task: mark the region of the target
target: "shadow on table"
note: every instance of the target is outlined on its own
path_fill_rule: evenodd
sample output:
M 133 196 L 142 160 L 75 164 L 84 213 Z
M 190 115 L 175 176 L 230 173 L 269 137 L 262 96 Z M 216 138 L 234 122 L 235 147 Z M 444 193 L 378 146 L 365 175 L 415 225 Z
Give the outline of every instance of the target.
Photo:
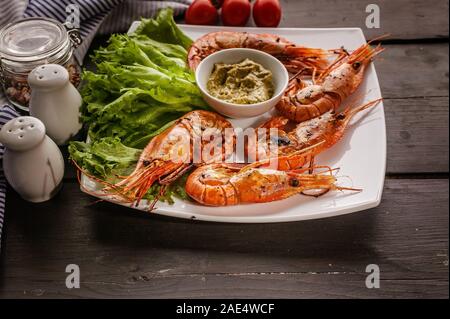
M 59 253 L 75 255 L 82 247 L 95 251 L 134 251 L 137 255 L 153 249 L 162 249 L 195 250 L 199 252 L 235 253 L 306 258 L 312 256 L 319 258 L 352 259 L 355 254 L 361 257 L 377 254 L 373 248 L 376 214 L 380 210 L 372 210 L 324 219 L 285 223 L 259 224 L 234 224 L 206 222 L 178 219 L 138 211 L 105 202 L 93 204 L 95 200 L 83 194 L 75 196 L 71 185 L 49 202 L 38 205 L 24 202 L 13 192 L 9 190 L 8 203 L 7 230 L 3 245 L 10 241 L 18 243 L 25 254 L 32 254 L 45 259 Z M 76 247 L 72 253 L 69 247 Z
M 369 252 L 370 248 L 366 246 L 371 240 L 375 215 L 374 211 L 369 211 L 337 217 L 318 220 L 284 223 L 260 224 L 233 224 L 192 221 L 159 216 L 140 215 L 141 213 L 107 203 L 99 203 L 92 209 L 93 231 L 95 238 L 104 245 L 124 246 L 137 250 L 145 250 L 151 248 L 171 248 L 258 254 L 301 256 L 329 257 L 334 256 L 347 257 L 357 250 Z

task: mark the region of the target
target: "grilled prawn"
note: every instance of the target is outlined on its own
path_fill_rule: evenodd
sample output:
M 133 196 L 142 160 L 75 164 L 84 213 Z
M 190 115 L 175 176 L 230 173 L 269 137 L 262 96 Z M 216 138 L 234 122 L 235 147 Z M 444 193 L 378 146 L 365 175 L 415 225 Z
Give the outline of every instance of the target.
M 235 142 L 231 123 L 216 113 L 205 111 L 192 111 L 177 120 L 174 124 L 152 139 L 143 151 L 133 172 L 114 185 L 83 172 L 106 187 L 101 191 L 105 194 L 117 195 L 122 201 L 137 205 L 155 182 L 159 182 L 163 186 L 171 183 L 183 174 L 194 165 L 199 165 L 224 161 L 226 156 L 233 152 Z
M 379 104 L 383 99 L 378 99 L 355 108 L 350 106 L 340 113 L 329 111 L 320 116 L 298 124 L 291 131 L 287 132 L 290 124 L 287 118 L 280 116 L 273 117 L 259 127 L 267 129 L 256 138 L 263 140 L 249 139 L 247 145 L 247 151 L 248 157 L 256 160 L 250 165 L 257 167 L 276 160 L 277 168 L 281 170 L 288 170 L 300 168 L 312 161 L 315 156 L 336 144 L 344 135 L 352 118 L 357 114 L 362 111 Z M 271 128 L 277 129 L 275 137 L 269 133 Z
M 284 38 L 270 34 L 256 34 L 244 32 L 220 31 L 206 34 L 193 43 L 188 53 L 188 63 L 190 68 L 195 70 L 203 59 L 211 54 L 224 49 L 235 48 L 248 48 L 263 51 L 279 59 L 285 66 L 289 72 L 296 73 L 302 70 L 309 71 L 316 69 L 319 74 L 327 68 L 329 64 L 328 57 L 330 52 L 320 49 L 310 48 L 298 46 Z
M 246 203 L 260 203 L 280 200 L 309 190 L 350 190 L 357 191 L 359 190 L 340 187 L 335 185 L 337 179 L 331 174 L 322 173 L 316 174 L 305 174 L 300 171 L 282 171 L 270 169 L 260 168 L 237 167 L 232 164 L 212 164 L 198 167 L 188 178 L 186 185 L 186 191 L 189 196 L 196 201 L 201 204 L 209 206 L 224 206 L 241 204 Z
M 334 111 L 339 107 L 344 99 L 353 94 L 363 81 L 364 74 L 372 59 L 384 50 L 380 45 L 374 48 L 371 47 L 371 42 L 368 42 L 349 55 L 344 49 L 341 54 L 316 80 L 313 75 L 313 84 L 308 85 L 300 79 L 301 72 L 297 73 L 290 81 L 288 88 L 281 100 L 276 107 L 281 114 L 291 120 L 298 122 L 306 121 L 319 116 L 331 110 Z

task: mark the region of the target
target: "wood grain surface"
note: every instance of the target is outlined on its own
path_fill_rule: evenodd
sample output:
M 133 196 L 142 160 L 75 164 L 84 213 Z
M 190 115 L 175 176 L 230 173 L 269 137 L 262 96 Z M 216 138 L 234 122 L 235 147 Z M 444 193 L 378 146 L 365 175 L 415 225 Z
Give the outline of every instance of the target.
M 95 199 L 81 193 L 75 183 L 67 183 L 59 195 L 51 202 L 41 205 L 25 203 L 13 192 L 9 193 L 8 208 L 15 213 L 9 215 L 1 267 L 0 292 L 1 297 L 215 297 L 257 297 L 265 296 L 285 298 L 316 297 L 445 297 L 448 293 L 448 181 L 439 179 L 387 179 L 385 186 L 383 201 L 379 207 L 367 211 L 334 218 L 301 222 L 273 224 L 230 224 L 184 221 L 135 211 L 106 203 L 93 204 Z M 65 289 L 65 266 L 72 263 L 80 265 L 82 289 Z M 381 289 L 369 289 L 365 288 L 366 265 L 376 263 L 381 269 Z
M 448 1 L 385 0 L 377 2 L 381 10 L 381 29 L 365 29 L 365 2 L 357 0 L 282 0 L 284 11 L 282 23 L 283 27 L 361 27 L 368 38 L 391 32 L 385 45 L 387 49 L 375 63 L 385 103 L 388 145 L 387 174 L 382 202 L 379 207 L 363 212 L 319 220 L 274 224 L 227 224 L 180 220 L 143 213 L 105 203 L 95 203 L 95 199 L 80 192 L 73 169 L 67 169 L 62 191 L 51 201 L 38 205 L 25 202 L 12 190 L 8 190 L 5 224 L 0 261 L 0 298 L 70 298 L 74 297 L 117 298 L 199 298 L 203 297 L 246 298 L 448 298 L 448 224 L 449 220 L 448 141 L 449 96 Z M 81 271 L 81 288 L 69 290 L 65 286 L 65 266 L 72 263 L 79 264 Z M 381 288 L 368 290 L 365 285 L 366 266 L 370 264 L 378 264 L 381 272 Z
M 419 0 L 383 0 L 375 1 L 347 0 L 343 1 L 337 0 L 282 0 L 283 10 L 283 17 L 281 26 L 288 27 L 361 27 L 369 37 L 380 36 L 380 32 L 391 34 L 393 39 L 443 39 L 448 38 L 449 30 L 449 18 L 448 14 L 449 6 L 448 0 L 427 1 Z M 380 9 L 380 29 L 366 29 L 366 6 L 373 3 L 377 4 Z

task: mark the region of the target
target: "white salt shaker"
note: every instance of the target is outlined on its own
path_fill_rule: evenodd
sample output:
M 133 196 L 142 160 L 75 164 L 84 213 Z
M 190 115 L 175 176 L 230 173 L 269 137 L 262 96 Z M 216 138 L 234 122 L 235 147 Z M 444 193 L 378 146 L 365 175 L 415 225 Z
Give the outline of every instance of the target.
M 56 64 L 47 64 L 36 67 L 28 76 L 28 83 L 31 89 L 31 97 L 29 107 L 31 115 L 41 120 L 44 124 L 46 128 L 48 136 L 54 140 L 59 145 L 63 145 L 67 143 L 69 139 L 78 133 L 82 126 L 79 119 L 80 115 L 80 108 L 82 104 L 82 99 L 78 91 L 69 80 L 69 73 L 63 66 Z
M 64 173 L 64 159 L 58 147 L 46 134 L 46 130 L 44 125 L 39 119 L 28 116 L 23 116 L 11 120 L 4 125 L 0 131 L 0 141 L 5 147 L 3 162 L 3 167 L 5 175 L 10 185 L 26 200 L 33 202 L 42 202 L 48 200 L 56 194 L 59 189 Z

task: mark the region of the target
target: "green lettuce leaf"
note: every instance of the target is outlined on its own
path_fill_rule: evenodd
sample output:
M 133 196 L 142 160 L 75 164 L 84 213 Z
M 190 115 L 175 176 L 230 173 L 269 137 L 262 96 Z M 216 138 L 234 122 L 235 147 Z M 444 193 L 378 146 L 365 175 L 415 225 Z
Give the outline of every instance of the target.
M 193 41 L 183 33 L 178 27 L 175 22 L 173 18 L 173 10 L 171 7 L 166 9 L 162 9 L 156 17 L 155 19 L 142 19 L 142 23 L 138 27 L 135 32 L 135 34 L 140 35 L 145 35 L 154 40 L 161 42 L 172 44 L 177 44 L 182 45 L 185 49 L 189 48 Z
M 141 23 L 133 35 L 121 34 L 112 34 L 107 45 L 95 51 L 91 57 L 96 66 L 96 72 L 84 71 L 82 75 L 83 83 L 81 93 L 83 98 L 82 121 L 87 126 L 90 143 L 72 142 L 69 147 L 70 156 L 83 171 L 108 181 L 115 180 L 117 175 L 127 175 L 133 171 L 142 150 L 153 137 L 172 125 L 174 120 L 195 109 L 208 109 L 195 82 L 195 74 L 186 66 L 187 50 L 192 42 L 175 24 L 172 9 L 163 9 L 152 19 L 142 19 Z M 188 198 L 183 188 L 187 175 L 168 187 L 162 199 L 171 202 L 173 196 Z M 145 197 L 151 199 L 160 193 L 160 185 L 156 182 Z
M 105 137 L 91 143 L 77 142 L 71 142 L 69 146 L 70 158 L 76 162 L 86 173 L 100 178 L 107 182 L 112 183 L 118 181 L 117 176 L 128 175 L 133 171 L 142 151 L 143 150 L 129 147 L 122 144 L 118 138 Z M 159 199 L 173 204 L 173 196 L 184 199 L 189 199 L 185 191 L 185 185 L 188 174 L 186 174 L 169 186 L 164 193 Z M 161 193 L 161 185 L 155 183 L 146 194 L 145 199 L 152 200 Z
M 88 143 L 75 141 L 70 143 L 69 148 L 70 158 L 76 162 L 82 169 L 93 175 L 104 178 L 108 178 L 115 174 L 124 173 L 124 170 L 129 170 L 135 166 L 138 160 L 142 150 L 128 147 L 122 144 L 119 138 L 108 137 Z

